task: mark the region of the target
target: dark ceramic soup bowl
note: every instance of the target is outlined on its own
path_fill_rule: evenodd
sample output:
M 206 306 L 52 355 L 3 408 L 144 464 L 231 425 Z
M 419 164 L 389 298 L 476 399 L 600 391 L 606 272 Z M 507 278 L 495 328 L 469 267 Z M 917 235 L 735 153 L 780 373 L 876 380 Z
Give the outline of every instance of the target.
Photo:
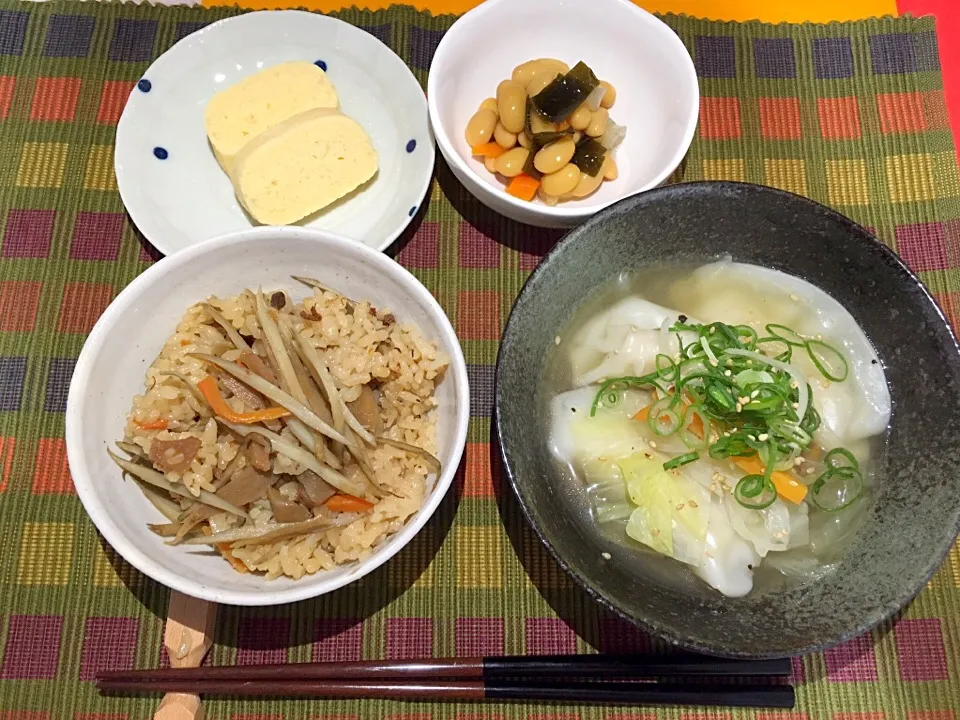
M 528 280 L 514 306 L 501 344 L 496 373 L 496 426 L 507 476 L 531 525 L 562 567 L 595 599 L 624 618 L 674 644 L 716 655 L 757 658 L 797 655 L 831 646 L 864 632 L 896 613 L 920 591 L 947 555 L 960 527 L 960 350 L 946 320 L 922 284 L 893 253 L 852 221 L 810 200 L 768 188 L 736 183 L 696 183 L 666 187 L 626 199 L 574 229 L 553 249 Z M 551 356 L 558 336 L 577 307 L 624 270 L 708 263 L 724 256 L 795 275 L 827 292 L 849 310 L 871 340 L 885 369 L 893 403 L 893 414 L 867 517 L 840 556 L 838 569 L 814 580 L 729 599 L 693 578 L 675 584 L 639 564 L 600 560 L 611 544 L 591 526 L 591 517 L 570 513 L 570 493 L 583 491 L 563 480 L 548 448 Z

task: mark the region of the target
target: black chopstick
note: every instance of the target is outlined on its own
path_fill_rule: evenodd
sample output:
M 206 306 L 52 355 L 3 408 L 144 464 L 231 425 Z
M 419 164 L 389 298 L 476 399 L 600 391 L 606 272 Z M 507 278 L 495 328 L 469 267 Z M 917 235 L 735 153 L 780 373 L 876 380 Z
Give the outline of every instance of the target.
M 97 677 L 100 681 L 154 682 L 216 680 L 380 680 L 421 678 L 490 680 L 513 677 L 542 678 L 623 678 L 646 679 L 672 677 L 788 677 L 792 671 L 789 658 L 765 660 L 733 660 L 686 653 L 675 653 L 667 655 L 613 654 L 482 657 L 384 661 L 361 661 L 334 663 L 307 663 L 104 672 Z
M 593 682 L 553 682 L 531 678 L 515 679 L 504 678 L 489 681 L 465 680 L 438 681 L 424 680 L 366 680 L 362 681 L 272 680 L 188 680 L 144 682 L 116 680 L 98 680 L 99 690 L 106 692 L 175 692 L 242 697 L 253 696 L 399 699 L 404 700 L 502 700 L 619 704 L 696 705 L 759 708 L 793 708 L 795 701 L 794 689 L 788 685 L 713 685 L 690 683 L 631 682 L 615 681 Z

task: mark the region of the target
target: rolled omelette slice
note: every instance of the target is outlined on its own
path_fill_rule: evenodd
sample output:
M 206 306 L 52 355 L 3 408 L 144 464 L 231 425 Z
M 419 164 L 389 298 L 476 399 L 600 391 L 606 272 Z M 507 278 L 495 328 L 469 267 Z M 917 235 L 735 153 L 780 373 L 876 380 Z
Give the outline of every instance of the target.
M 231 177 L 237 198 L 254 220 L 265 225 L 287 225 L 298 221 L 326 207 L 368 182 L 378 171 L 378 154 L 365 130 L 353 119 L 334 110 L 314 109 L 300 114 L 259 135 L 238 154 Z
M 339 109 L 339 101 L 336 90 L 322 69 L 310 62 L 294 61 L 269 67 L 214 95 L 206 107 L 205 116 L 206 132 L 215 156 L 227 175 L 232 172 L 238 153 L 259 134 L 284 121 L 305 111 L 317 108 Z

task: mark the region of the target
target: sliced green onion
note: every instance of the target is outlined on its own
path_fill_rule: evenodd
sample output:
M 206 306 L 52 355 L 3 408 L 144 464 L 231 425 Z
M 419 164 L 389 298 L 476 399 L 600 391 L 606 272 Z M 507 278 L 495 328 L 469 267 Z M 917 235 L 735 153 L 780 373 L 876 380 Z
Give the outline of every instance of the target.
M 834 469 L 838 469 L 846 467 L 850 467 L 859 470 L 859 464 L 854 455 L 848 450 L 844 448 L 834 448 L 827 453 L 824 458 L 824 464 L 828 467 Z
M 812 361 L 822 375 L 832 382 L 842 382 L 847 378 L 849 370 L 847 362 L 843 355 L 834 347 L 819 340 L 811 340 L 806 342 L 806 349 Z
M 668 396 L 657 401 L 651 408 L 648 414 L 647 422 L 652 431 L 659 436 L 667 436 L 676 432 L 680 427 L 681 423 L 681 419 L 679 415 L 673 408 L 677 401 L 674 396 Z
M 767 332 L 789 345 L 802 347 L 807 342 L 804 338 L 787 326 L 776 324 L 768 324 L 766 327 Z
M 811 405 L 810 405 L 804 418 L 800 423 L 800 427 L 803 431 L 812 436 L 815 431 L 820 427 L 822 421 L 819 412 Z
M 781 362 L 789 363 L 792 358 L 793 350 L 794 346 L 777 337 L 771 336 L 769 337 L 759 338 L 756 343 L 756 349 L 773 358 Z
M 706 337 L 701 337 L 700 344 L 703 349 L 705 354 L 709 360 L 711 366 L 716 367 L 719 365 L 719 361 L 713 351 Z
M 849 466 L 832 467 L 822 474 L 814 483 L 812 487 L 811 500 L 816 507 L 827 512 L 835 512 L 845 509 L 855 502 L 861 496 L 864 486 L 863 477 L 857 468 Z
M 656 367 L 660 379 L 667 382 L 673 382 L 677 379 L 678 371 L 676 362 L 671 358 L 664 354 L 657 354 L 655 359 Z
M 626 389 L 630 387 L 643 387 L 656 383 L 659 374 L 655 372 L 641 377 L 628 376 L 610 379 L 604 382 L 597 393 L 591 406 L 590 416 L 593 417 L 600 405 L 615 406 L 620 402 L 620 389 Z
M 725 410 L 732 411 L 736 408 L 736 401 L 732 394 L 725 388 L 718 384 L 711 384 L 707 390 L 707 395 Z
M 758 334 L 753 328 L 747 325 L 739 325 L 734 327 L 735 332 L 741 345 L 742 345 L 747 349 L 753 349 L 756 347 L 758 340 Z
M 738 373 L 734 378 L 734 382 L 741 388 L 746 389 L 748 385 L 772 384 L 774 381 L 773 377 L 769 372 L 752 369 L 746 369 Z
M 777 497 L 776 491 L 771 481 L 763 475 L 752 474 L 743 477 L 737 484 L 734 491 L 734 497 L 741 506 L 749 509 L 760 510 L 770 506 L 774 503 Z
M 671 470 L 693 462 L 699 459 L 700 457 L 699 453 L 694 451 L 675 457 L 667 462 L 663 463 L 664 470 Z
M 613 407 L 621 401 L 624 392 L 634 386 L 663 394 L 649 409 L 647 423 L 654 434 L 665 437 L 677 433 L 689 450 L 686 455 L 708 456 L 715 459 L 759 456 L 765 467 L 767 484 L 774 469 L 790 470 L 795 460 L 809 448 L 823 420 L 813 405 L 813 389 L 798 367 L 788 364 L 795 346 L 807 350 L 825 376 L 835 380 L 848 372 L 846 362 L 839 352 L 818 340 L 808 341 L 785 325 L 770 324 L 766 329 L 771 335 L 760 338 L 749 325 L 728 325 L 718 321 L 708 325 L 690 323 L 682 315 L 668 330 L 676 334 L 679 357 L 657 354 L 655 371 L 646 375 L 607 379 L 593 398 L 591 416 L 600 406 Z M 858 470 L 852 455 L 845 451 L 830 455 L 826 470 Z M 749 483 L 741 490 L 746 490 L 745 503 L 765 506 L 769 488 L 764 486 L 756 499 L 749 494 L 756 489 Z M 703 424 L 705 438 L 691 430 L 698 418 Z M 847 479 L 852 485 L 857 478 Z
M 736 433 L 726 437 L 722 437 L 710 447 L 709 452 L 710 456 L 714 459 L 725 459 L 729 457 L 747 457 L 756 454 L 755 450 L 746 442 L 746 437 L 744 433 Z
M 698 450 L 706 450 L 710 444 L 711 422 L 709 418 L 704 413 L 701 405 L 697 404 L 688 407 L 683 418 L 680 435 L 682 440 L 687 447 Z M 698 417 L 700 421 L 703 429 L 702 437 L 691 431 L 691 427 L 696 421 Z

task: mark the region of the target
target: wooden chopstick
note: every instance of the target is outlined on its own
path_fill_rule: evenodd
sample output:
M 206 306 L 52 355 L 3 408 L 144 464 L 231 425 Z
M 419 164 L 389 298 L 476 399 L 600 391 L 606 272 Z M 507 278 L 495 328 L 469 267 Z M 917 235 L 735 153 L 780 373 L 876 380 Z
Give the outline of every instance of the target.
M 403 700 L 500 700 L 632 704 L 691 705 L 763 708 L 793 708 L 795 701 L 794 689 L 788 685 L 735 685 L 612 681 L 598 682 L 553 682 L 532 678 L 516 679 L 503 678 L 489 681 L 475 680 L 404 680 L 319 681 L 315 680 L 186 680 L 151 682 L 115 680 L 98 680 L 99 690 L 109 692 L 178 692 L 245 697 L 252 696 L 398 699 Z
M 480 657 L 385 661 L 360 661 L 336 663 L 311 663 L 123 671 L 106 672 L 98 675 L 99 681 L 137 683 L 183 681 L 328 680 L 453 679 L 490 679 L 510 677 L 547 678 L 632 678 L 636 679 L 674 677 L 746 677 L 753 676 L 786 677 L 792 672 L 790 659 L 754 660 L 734 660 L 684 653 L 670 655 L 652 655 L 622 654 Z

